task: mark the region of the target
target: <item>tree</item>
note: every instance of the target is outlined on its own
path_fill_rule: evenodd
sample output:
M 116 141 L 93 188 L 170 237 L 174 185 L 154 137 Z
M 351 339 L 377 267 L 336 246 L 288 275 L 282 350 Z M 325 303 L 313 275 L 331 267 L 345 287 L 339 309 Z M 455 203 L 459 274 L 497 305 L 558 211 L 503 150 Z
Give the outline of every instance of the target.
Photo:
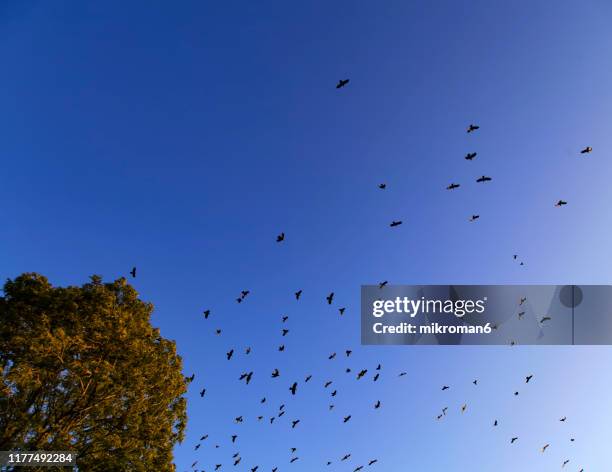
M 149 320 L 154 306 L 140 300 L 136 291 L 124 278 L 106 284 L 96 275 L 84 286 L 54 287 L 41 275 L 28 273 L 6 282 L 0 302 L 0 366 L 2 374 L 0 389 L 0 450 L 70 450 L 77 454 L 78 470 L 86 471 L 174 471 L 172 447 L 183 439 L 186 422 L 186 401 L 184 397 L 188 382 L 182 374 L 182 360 L 173 341 L 162 338 L 158 329 L 152 327 Z

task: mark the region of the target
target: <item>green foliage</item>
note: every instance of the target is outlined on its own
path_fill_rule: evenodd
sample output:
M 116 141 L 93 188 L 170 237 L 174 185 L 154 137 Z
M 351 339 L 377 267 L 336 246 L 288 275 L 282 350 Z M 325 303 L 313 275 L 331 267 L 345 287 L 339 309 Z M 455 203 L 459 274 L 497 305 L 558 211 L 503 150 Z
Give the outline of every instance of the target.
M 79 287 L 53 287 L 44 276 L 30 273 L 6 282 L 0 302 L 0 366 L 2 374 L 0 389 L 0 450 L 70 450 L 76 452 L 80 471 L 174 471 L 172 450 L 175 443 L 182 440 L 186 423 L 186 381 L 182 374 L 182 359 L 177 355 L 174 341 L 165 340 L 149 322 L 153 306 L 140 300 L 136 291 L 123 278 L 111 283 L 102 283 L 101 277 L 93 276 L 91 282 Z

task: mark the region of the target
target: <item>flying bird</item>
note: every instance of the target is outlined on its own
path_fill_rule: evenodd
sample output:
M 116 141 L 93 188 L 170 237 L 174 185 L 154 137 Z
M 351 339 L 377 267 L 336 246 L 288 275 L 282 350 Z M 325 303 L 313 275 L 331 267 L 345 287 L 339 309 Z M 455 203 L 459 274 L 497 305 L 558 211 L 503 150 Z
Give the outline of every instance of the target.
M 326 297 L 327 303 L 331 305 L 333 300 L 334 294 L 334 292 L 332 292 Z
M 395 221 L 395 220 L 390 223 L 390 227 L 396 227 L 402 224 L 402 221 L 401 220 Z
M 379 288 L 379 289 L 383 289 L 388 283 L 388 281 L 386 280 L 378 284 Z
M 207 320 L 210 315 L 211 311 L 208 309 L 203 312 L 203 314 L 205 318 L 205 320 L 206 318 Z
M 477 179 L 476 182 L 480 183 L 490 181 L 492 180 L 492 178 L 487 176 L 482 175 L 482 176 Z
M 445 188 L 448 190 L 452 190 L 460 187 L 460 184 L 452 183 Z
M 340 79 L 337 85 L 336 84 L 336 89 L 339 89 L 344 87 L 349 83 L 350 79 Z
M 131 275 L 134 279 L 136 276 L 136 269 L 137 271 L 136 267 L 133 267 L 131 271 L 130 272 Z
M 279 377 L 280 373 L 278 369 L 276 368 L 275 368 L 271 375 L 272 379 L 273 378 Z
M 285 237 L 285 233 L 283 232 L 277 236 L 276 241 L 278 243 L 284 241 Z
M 294 395 L 296 394 L 297 386 L 297 382 L 294 382 L 290 388 L 288 389 L 291 391 L 292 395 Z
M 353 416 L 349 415 L 345 417 L 344 416 L 343 423 L 347 423 L 351 418 Z
M 339 314 L 342 315 L 343 315 L 346 309 L 345 307 L 342 307 L 337 310 L 339 310 Z
M 582 155 L 583 154 L 587 154 L 591 152 L 592 152 L 592 147 L 588 146 L 586 147 L 580 151 Z
M 465 159 L 468 160 L 473 160 L 477 155 L 477 153 L 475 152 L 470 153 L 466 154 Z
M 472 222 L 480 218 L 480 215 L 472 215 L 469 220 L 471 222 Z
M 301 289 L 294 293 L 296 300 L 300 300 L 299 299 L 302 293 L 302 290 Z
M 384 183 L 382 183 L 378 185 L 378 188 L 381 189 L 386 189 L 386 184 Z
M 558 201 L 555 205 L 556 207 L 560 207 L 566 205 L 567 205 L 567 201 L 562 200 L 558 200 Z
M 541 449 L 541 451 L 543 454 L 546 450 L 550 445 L 551 444 L 545 444 Z
M 471 123 L 467 129 L 467 133 L 472 133 L 472 132 L 477 130 L 481 127 L 480 126 L 472 124 Z
M 512 438 L 511 439 L 511 444 L 512 444 L 519 439 L 517 438 L 519 437 L 514 437 Z

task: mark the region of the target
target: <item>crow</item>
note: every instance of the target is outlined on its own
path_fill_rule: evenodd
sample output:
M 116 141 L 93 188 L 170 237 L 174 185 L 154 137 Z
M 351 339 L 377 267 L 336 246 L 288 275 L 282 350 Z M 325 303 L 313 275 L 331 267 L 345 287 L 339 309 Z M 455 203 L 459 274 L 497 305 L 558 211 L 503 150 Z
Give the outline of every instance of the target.
M 204 397 L 204 396 L 206 392 L 206 388 L 203 388 L 200 392 L 200 396 L 203 397 Z
M 382 183 L 378 185 L 378 188 L 381 189 L 386 189 L 386 184 L 384 183 Z
M 396 227 L 402 224 L 402 220 L 396 221 L 395 220 L 390 223 L 390 227 Z
M 328 304 L 331 305 L 333 300 L 334 294 L 334 292 L 331 292 L 326 298 Z
M 587 147 L 581 150 L 581 154 L 587 154 L 591 152 L 592 152 L 592 147 L 588 146 Z
M 512 438 L 511 439 L 511 444 L 513 444 L 517 439 L 518 441 L 518 437 L 514 437 Z
M 477 155 L 477 153 L 475 152 L 470 153 L 466 154 L 465 159 L 468 160 L 473 160 Z
M 467 129 L 467 133 L 472 133 L 474 131 L 478 130 L 480 127 L 478 125 L 470 124 L 468 128 Z
M 342 316 L 344 313 L 346 308 L 345 307 L 341 307 L 340 309 L 339 307 L 339 314 Z
M 347 423 L 351 418 L 351 415 L 349 415 L 345 417 L 344 416 L 343 423 Z
M 460 184 L 452 183 L 445 188 L 448 190 L 452 190 L 460 187 Z
M 477 215 L 472 215 L 469 220 L 471 222 L 472 222 L 480 218 L 480 215 L 479 215 L 475 214 Z
M 475 181 L 479 183 L 484 182 L 491 181 L 492 179 L 493 178 L 489 177 L 483 175 L 483 176 L 480 177 Z
M 378 284 L 379 289 L 383 289 L 388 283 L 388 281 L 386 280 Z
M 357 380 L 358 380 L 363 377 L 367 373 L 367 369 L 364 369 L 360 371 L 357 376 Z
M 541 451 L 543 454 L 550 445 L 549 444 L 545 444 L 541 449 Z
M 203 314 L 205 318 L 205 320 L 206 318 L 207 320 L 210 315 L 211 311 L 208 309 L 203 312 Z
M 226 353 L 227 360 L 230 360 L 232 358 L 234 351 L 232 348 L 231 350 Z
M 133 267 L 131 271 L 130 272 L 131 275 L 134 279 L 136 276 L 136 267 Z
M 297 382 L 294 382 L 290 388 L 288 389 L 291 391 L 292 395 L 295 395 L 296 393 L 297 386 Z
M 374 408 L 376 409 L 380 408 L 381 404 L 380 400 L 379 400 L 375 403 Z
M 271 375 L 272 379 L 273 378 L 279 377 L 280 373 L 278 369 L 276 368 L 275 368 Z
M 341 79 L 336 86 L 336 89 L 338 89 L 342 88 L 348 84 L 350 80 L 351 79 Z
M 285 233 L 283 232 L 277 236 L 276 241 L 278 243 L 284 241 L 285 237 Z
M 297 301 L 300 297 L 303 291 L 303 290 L 299 289 L 301 290 L 299 290 L 294 294 Z
M 441 390 L 443 391 L 448 389 L 451 387 L 444 385 Z
M 298 425 L 300 421 L 299 419 L 297 420 L 292 421 L 292 429 L 296 427 L 297 425 L 297 423 Z
M 567 201 L 562 200 L 558 200 L 558 201 L 555 205 L 556 207 L 560 207 L 566 205 L 567 205 Z

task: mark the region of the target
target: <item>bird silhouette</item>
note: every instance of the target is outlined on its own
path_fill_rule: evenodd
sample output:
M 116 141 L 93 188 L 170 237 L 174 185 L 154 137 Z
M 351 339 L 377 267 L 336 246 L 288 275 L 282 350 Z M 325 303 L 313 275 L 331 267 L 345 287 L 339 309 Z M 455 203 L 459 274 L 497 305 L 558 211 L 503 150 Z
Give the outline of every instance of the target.
M 350 415 L 347 416 L 343 418 L 343 423 L 347 423 L 350 420 L 352 416 Z
M 587 154 L 592 152 L 592 148 L 589 146 L 586 147 L 580 151 L 582 155 L 583 154 Z
M 375 403 L 374 407 L 375 409 L 379 409 L 381 405 L 381 401 L 379 400 Z
M 448 190 L 452 190 L 460 187 L 460 184 L 452 183 L 445 188 Z
M 271 375 L 272 378 L 276 378 L 280 376 L 280 373 L 278 369 L 276 368 L 275 368 Z
M 556 207 L 560 207 L 566 205 L 567 205 L 567 201 L 562 200 L 558 200 L 558 201 L 555 205 Z
M 338 310 L 340 315 L 342 316 L 344 313 L 346 309 L 345 307 L 340 307 Z
M 543 454 L 546 450 L 550 445 L 551 444 L 545 444 L 541 449 L 541 451 Z
M 470 124 L 467 129 L 467 133 L 471 133 L 479 129 L 480 127 L 480 126 L 472 124 Z
M 295 428 L 300 421 L 298 418 L 297 420 L 293 420 L 292 423 L 292 429 Z
M 465 159 L 468 160 L 473 160 L 477 155 L 477 153 L 475 152 L 470 153 L 466 154 Z
M 276 241 L 278 243 L 284 241 L 285 237 L 285 233 L 283 232 L 277 236 Z
M 234 351 L 232 348 L 231 350 L 226 353 L 227 360 L 230 360 L 232 358 Z
M 301 295 L 303 291 L 301 289 L 294 293 L 296 300 L 299 300 Z
M 378 284 L 379 289 L 383 289 L 388 283 L 388 281 L 386 280 Z
M 136 278 L 136 271 L 137 271 L 136 267 L 133 267 L 131 271 L 130 270 L 130 275 L 131 273 L 132 278 Z
M 331 305 L 334 297 L 334 292 L 332 292 L 326 297 L 327 303 Z
M 475 214 L 470 217 L 469 221 L 472 222 L 480 218 L 480 215 Z
M 386 189 L 386 184 L 384 183 L 382 183 L 378 185 L 378 188 L 381 189 Z
M 402 221 L 401 220 L 395 221 L 395 220 L 390 223 L 390 227 L 396 227 L 402 224 Z
M 480 183 L 490 181 L 492 180 L 492 178 L 487 176 L 482 175 L 482 176 L 477 179 L 476 182 Z
M 290 388 L 288 389 L 291 391 L 292 395 L 294 395 L 296 394 L 297 386 L 297 382 L 294 382 Z
M 203 388 L 200 392 L 200 396 L 203 397 L 204 397 L 204 396 L 206 392 L 206 388 Z
M 350 79 L 340 79 L 337 85 L 336 84 L 336 89 L 339 89 L 344 87 L 349 83 Z
M 515 437 L 511 438 L 511 444 L 512 444 L 518 440 L 518 437 Z
M 210 315 L 211 312 L 212 311 L 208 309 L 203 312 L 203 314 L 206 320 L 207 319 L 208 319 Z

